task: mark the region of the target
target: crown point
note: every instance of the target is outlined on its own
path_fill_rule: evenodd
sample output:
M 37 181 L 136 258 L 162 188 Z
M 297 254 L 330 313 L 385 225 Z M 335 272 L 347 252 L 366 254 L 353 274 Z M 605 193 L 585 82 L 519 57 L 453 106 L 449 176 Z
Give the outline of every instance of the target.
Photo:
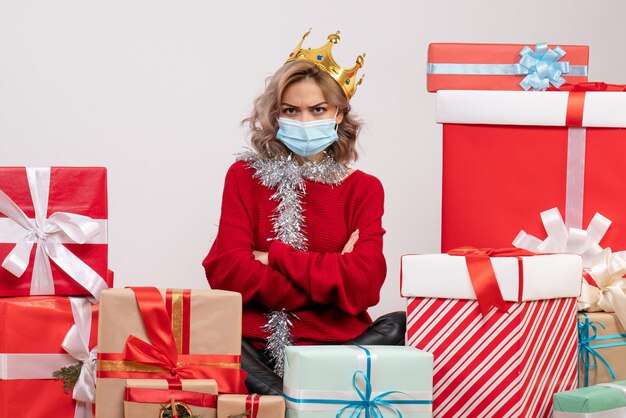
M 331 42 L 331 43 L 336 44 L 340 41 L 339 31 L 336 31 L 338 32 L 334 34 L 330 34 L 327 39 Z
M 364 54 L 362 55 L 357 56 L 356 60 L 356 64 L 360 69 L 363 65 L 364 61 Z

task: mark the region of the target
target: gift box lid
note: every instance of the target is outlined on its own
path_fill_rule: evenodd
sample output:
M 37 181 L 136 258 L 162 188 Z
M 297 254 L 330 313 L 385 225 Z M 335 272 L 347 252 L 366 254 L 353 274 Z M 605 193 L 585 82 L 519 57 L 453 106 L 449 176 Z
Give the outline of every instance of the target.
M 619 408 L 626 415 L 626 381 L 619 381 L 606 384 L 596 385 L 584 388 L 568 391 L 556 393 L 554 396 L 554 405 L 553 407 L 555 412 L 578 412 L 591 413 L 611 410 Z M 623 415 L 614 415 L 617 416 L 625 416 Z M 555 414 L 556 417 L 560 416 Z
M 578 297 L 580 293 L 582 270 L 582 260 L 580 256 L 572 254 L 552 254 L 520 257 L 491 257 L 491 263 L 504 300 L 513 302 L 571 297 Z M 403 297 L 422 297 L 472 300 L 476 298 L 470 279 L 465 257 L 445 254 L 428 254 L 426 255 L 404 255 L 401 259 L 401 293 Z
M 554 82 L 562 75 L 565 82 L 574 83 L 587 81 L 589 46 L 579 45 L 507 44 L 463 43 L 430 43 L 428 50 L 427 79 L 427 88 L 430 93 L 442 90 L 522 90 L 521 82 L 533 71 L 531 67 L 539 61 L 544 61 L 551 68 L 563 73 L 558 75 L 554 70 L 551 75 Z
M 559 126 L 567 126 L 569 91 L 528 92 L 518 91 L 463 91 L 446 90 L 437 92 L 437 103 L 436 118 L 438 123 L 508 125 Z M 589 91 L 585 93 L 582 114 L 582 127 L 626 127 L 626 92 L 608 91 Z

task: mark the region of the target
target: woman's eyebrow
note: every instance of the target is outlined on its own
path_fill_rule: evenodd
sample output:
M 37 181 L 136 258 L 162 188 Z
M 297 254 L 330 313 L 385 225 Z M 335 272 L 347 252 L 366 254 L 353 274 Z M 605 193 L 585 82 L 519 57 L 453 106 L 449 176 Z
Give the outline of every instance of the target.
M 323 101 L 325 102 L 321 102 L 317 104 L 310 106 L 308 107 L 310 108 L 314 108 L 327 104 L 327 102 Z
M 289 103 L 284 102 L 280 104 L 282 105 L 280 106 L 285 106 L 290 107 L 297 108 L 297 106 L 289 104 Z

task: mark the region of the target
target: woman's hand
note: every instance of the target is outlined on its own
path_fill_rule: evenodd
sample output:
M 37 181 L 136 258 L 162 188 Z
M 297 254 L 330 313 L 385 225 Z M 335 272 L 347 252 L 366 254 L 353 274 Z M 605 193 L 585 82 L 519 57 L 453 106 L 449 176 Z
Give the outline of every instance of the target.
M 341 253 L 342 255 L 347 253 L 351 253 L 353 250 L 355 245 L 359 238 L 359 230 L 357 229 L 352 233 L 344 247 Z
M 255 260 L 259 261 L 265 265 L 268 265 L 269 263 L 268 256 L 268 252 L 263 252 L 254 250 L 253 252 Z

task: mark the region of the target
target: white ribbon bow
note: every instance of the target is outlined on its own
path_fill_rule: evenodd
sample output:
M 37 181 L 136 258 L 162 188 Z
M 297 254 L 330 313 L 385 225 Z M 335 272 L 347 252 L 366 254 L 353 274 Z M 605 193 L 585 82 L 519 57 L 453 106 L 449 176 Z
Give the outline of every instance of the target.
M 81 372 L 72 392 L 72 396 L 76 401 L 75 413 L 74 418 L 92 418 L 92 405 L 95 400 L 96 356 L 97 354 L 96 348 L 89 350 L 89 342 L 91 330 L 91 305 L 87 299 L 81 298 L 70 298 L 74 323 L 66 335 L 63 341 L 62 346 L 65 351 L 77 360 L 82 362 Z
M 29 264 L 32 248 L 36 245 L 30 295 L 54 294 L 54 284 L 50 263 L 50 258 L 72 278 L 91 293 L 95 299 L 99 299 L 100 292 L 108 287 L 103 278 L 64 246 L 63 242 L 83 244 L 90 242 L 102 233 L 102 228 L 98 222 L 87 216 L 63 212 L 57 212 L 46 218 L 50 183 L 50 168 L 26 168 L 36 219 L 30 220 L 10 197 L 0 190 L 0 212 L 24 230 L 21 238 L 17 240 L 16 245 L 3 261 L 2 266 L 18 278 L 22 276 Z
M 626 272 L 626 251 L 612 253 L 610 248 L 603 249 L 599 244 L 611 224 L 610 220 L 598 213 L 594 215 L 586 230 L 574 228 L 566 228 L 558 208 L 553 208 L 541 213 L 542 221 L 548 236 L 544 241 L 528 234 L 522 230 L 514 240 L 513 246 L 531 251 L 578 254 L 582 256 L 584 269 L 596 283 L 598 287 L 592 285 L 583 280 L 581 294 L 578 300 L 579 308 L 594 311 L 614 312 L 623 326 L 626 328 L 626 295 L 620 284 L 622 277 Z

